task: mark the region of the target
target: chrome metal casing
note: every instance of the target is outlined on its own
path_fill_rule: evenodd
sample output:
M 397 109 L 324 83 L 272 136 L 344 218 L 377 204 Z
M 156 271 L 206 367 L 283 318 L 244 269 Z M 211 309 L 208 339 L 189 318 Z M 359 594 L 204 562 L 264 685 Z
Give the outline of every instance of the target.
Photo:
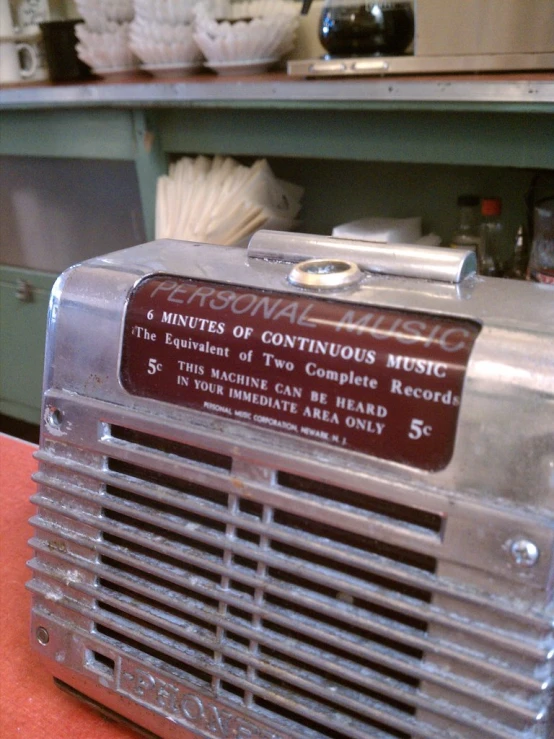
M 172 241 L 154 242 L 85 262 L 65 272 L 54 286 L 49 313 L 39 465 L 32 546 L 32 641 L 54 677 L 77 693 L 164 739 L 391 739 L 552 739 L 554 708 L 554 290 L 547 286 L 468 275 L 457 265 L 458 282 L 386 274 L 368 259 L 356 284 L 327 291 L 294 287 L 288 280 L 292 262 L 311 255 L 296 246 L 277 260 L 263 250 L 263 234 L 251 250 Z M 369 306 L 474 322 L 481 327 L 467 363 L 452 457 L 442 469 L 432 471 L 277 430 L 127 392 L 119 375 L 129 296 L 146 277 L 159 274 L 356 306 Z M 334 257 L 332 239 L 316 255 Z M 339 258 L 349 258 L 344 243 Z

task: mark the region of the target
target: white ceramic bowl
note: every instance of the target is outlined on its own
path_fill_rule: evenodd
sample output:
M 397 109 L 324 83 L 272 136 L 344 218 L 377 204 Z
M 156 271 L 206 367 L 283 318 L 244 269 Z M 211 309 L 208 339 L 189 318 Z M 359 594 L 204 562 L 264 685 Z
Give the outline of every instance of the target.
M 238 2 L 234 0 L 202 0 L 194 7 L 194 13 L 198 20 L 208 19 L 225 20 L 236 20 L 248 18 L 260 18 L 279 15 L 300 18 L 300 4 L 291 0 L 242 0 Z M 145 3 L 146 0 L 139 0 Z
M 229 19 L 252 18 L 281 15 L 292 17 L 299 17 L 299 5 L 289 0 L 243 0 L 231 3 L 226 18 Z
M 130 25 L 130 36 L 131 40 L 149 41 L 157 43 L 181 43 L 184 41 L 191 41 L 193 34 L 193 26 L 190 24 L 172 24 L 162 23 L 155 21 L 150 21 L 140 18 L 136 18 Z
M 79 58 L 81 59 L 95 70 L 104 69 L 132 69 L 137 67 L 137 60 L 129 46 L 129 24 L 119 24 L 114 32 L 93 32 L 84 24 L 77 24 L 76 33 L 79 42 L 76 47 Z
M 254 61 L 260 59 L 279 59 L 293 49 L 298 21 L 298 16 L 284 15 L 272 15 L 266 17 L 232 23 L 227 21 L 203 20 L 197 22 L 197 29 L 194 35 L 195 40 L 209 62 Z
M 109 21 L 104 14 L 99 6 L 86 5 L 79 9 L 80 15 L 85 22 L 87 27 L 90 31 L 99 33 L 114 32 L 119 24 L 114 21 Z
M 202 61 L 202 53 L 194 39 L 192 26 L 183 24 L 174 26 L 163 24 L 153 23 L 146 26 L 140 23 L 140 19 L 136 19 L 131 25 L 129 46 L 134 53 L 145 65 L 186 64 Z
M 135 18 L 143 19 L 149 22 L 154 22 L 168 24 L 184 24 L 192 23 L 194 19 L 194 8 L 197 4 L 199 0 L 134 0 Z
M 108 23 L 123 23 L 131 21 L 134 16 L 134 9 L 133 0 L 75 0 L 76 6 L 83 19 L 91 29 L 100 32 L 107 30 L 104 25 Z

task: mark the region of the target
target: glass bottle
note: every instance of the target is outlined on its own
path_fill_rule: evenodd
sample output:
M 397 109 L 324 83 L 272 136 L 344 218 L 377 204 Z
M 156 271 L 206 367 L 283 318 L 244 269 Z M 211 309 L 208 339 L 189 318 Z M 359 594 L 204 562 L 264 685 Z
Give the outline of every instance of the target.
M 531 255 L 529 266 L 529 275 L 531 280 L 554 285 L 554 198 L 540 200 L 534 207 L 533 232 L 533 239 Z
M 528 258 L 529 258 L 524 229 L 523 226 L 519 226 L 516 236 L 514 251 L 512 257 L 512 261 L 508 275 L 511 279 L 525 279 L 526 277 Z
M 452 236 L 450 245 L 454 248 L 460 248 L 471 249 L 477 253 L 480 238 L 478 225 L 479 215 L 479 206 L 480 200 L 479 196 L 473 195 L 460 195 L 457 200 L 458 210 L 458 224 L 456 229 Z
M 498 276 L 500 273 L 499 266 L 499 262 L 502 252 L 503 230 L 503 225 L 501 220 L 502 206 L 502 202 L 500 198 L 493 197 L 491 198 L 484 198 L 481 203 L 481 212 L 482 220 L 480 228 L 480 237 L 477 252 L 479 274 L 490 276 Z

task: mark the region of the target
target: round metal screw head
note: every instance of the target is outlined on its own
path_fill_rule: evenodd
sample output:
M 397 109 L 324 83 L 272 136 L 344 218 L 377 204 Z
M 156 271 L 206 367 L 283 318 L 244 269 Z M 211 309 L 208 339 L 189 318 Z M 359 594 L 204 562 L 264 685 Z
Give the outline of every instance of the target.
M 44 646 L 48 644 L 49 640 L 49 634 L 46 628 L 39 626 L 36 631 L 36 636 L 37 640 L 40 644 Z
M 537 563 L 540 553 L 538 547 L 531 541 L 524 539 L 519 539 L 511 543 L 510 551 L 515 564 L 521 567 L 532 567 Z

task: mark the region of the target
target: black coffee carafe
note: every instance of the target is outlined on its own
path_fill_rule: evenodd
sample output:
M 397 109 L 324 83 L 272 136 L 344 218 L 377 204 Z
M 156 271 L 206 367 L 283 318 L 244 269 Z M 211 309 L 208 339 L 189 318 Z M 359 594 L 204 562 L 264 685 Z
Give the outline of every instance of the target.
M 376 0 L 372 2 L 357 2 L 353 0 L 327 0 L 322 9 L 319 31 L 320 42 L 330 57 L 364 56 L 395 56 L 403 54 L 414 39 L 414 14 L 411 0 L 400 2 L 390 2 L 386 0 Z M 304 0 L 301 14 L 306 14 L 310 8 L 312 0 Z

